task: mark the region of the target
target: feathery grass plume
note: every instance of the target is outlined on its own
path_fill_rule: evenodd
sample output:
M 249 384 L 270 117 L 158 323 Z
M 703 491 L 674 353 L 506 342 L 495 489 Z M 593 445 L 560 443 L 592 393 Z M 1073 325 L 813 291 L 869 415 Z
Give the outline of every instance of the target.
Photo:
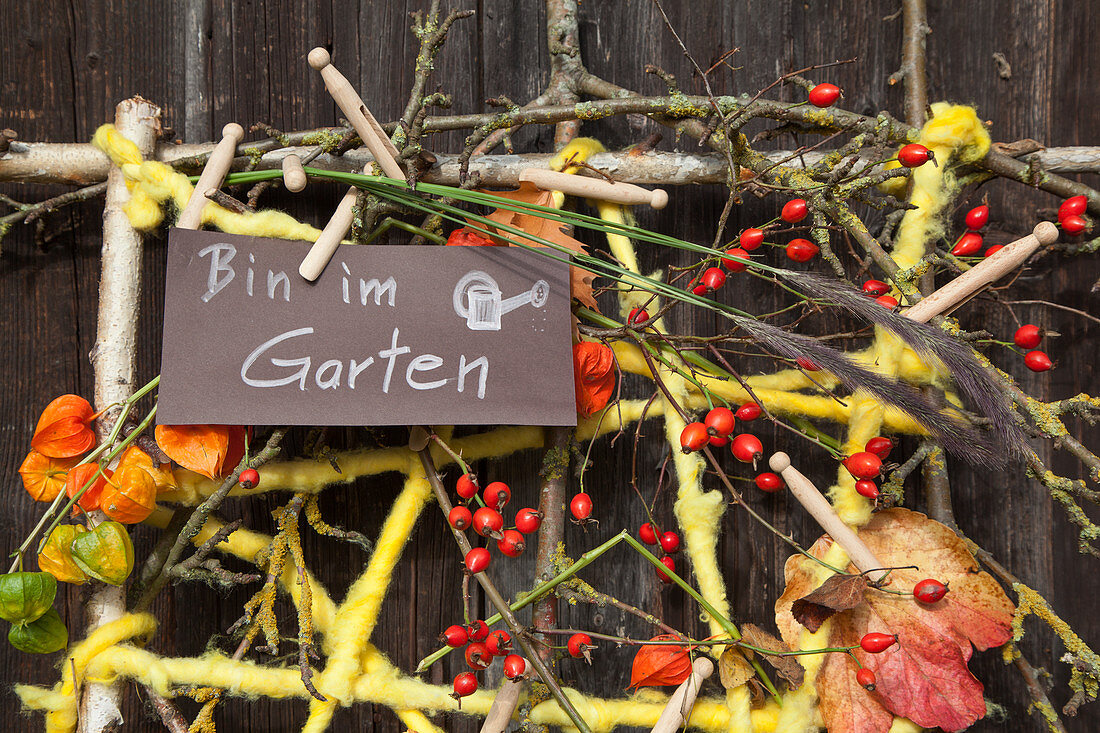
M 1025 437 L 1012 409 L 1010 400 L 986 369 L 975 358 L 970 347 L 961 341 L 953 338 L 936 326 L 911 320 L 883 306 L 839 280 L 815 274 L 776 269 L 774 273 L 810 297 L 833 304 L 888 330 L 904 341 L 920 355 L 937 359 L 949 370 L 955 383 L 981 414 L 988 418 L 1010 456 L 1022 456 L 1025 445 Z
M 779 327 L 749 318 L 731 316 L 732 320 L 755 341 L 773 353 L 792 359 L 805 358 L 837 377 L 850 391 L 861 389 L 872 394 L 883 403 L 894 406 L 910 415 L 927 429 L 947 450 L 976 462 L 990 465 L 1004 458 L 994 449 L 988 438 L 967 421 L 954 417 L 922 395 L 920 391 L 909 385 L 877 374 L 855 363 L 844 354 L 812 338 L 783 330 Z

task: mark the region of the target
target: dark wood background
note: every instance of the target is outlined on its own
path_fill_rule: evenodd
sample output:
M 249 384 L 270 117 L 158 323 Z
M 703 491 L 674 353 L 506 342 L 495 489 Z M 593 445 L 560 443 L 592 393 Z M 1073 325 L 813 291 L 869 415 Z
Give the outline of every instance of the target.
M 263 2 L 212 0 L 201 35 L 189 33 L 182 2 L 7 0 L 0 31 L 0 126 L 14 128 L 24 140 L 87 141 L 121 99 L 137 93 L 163 106 L 167 123 L 183 141 L 206 141 L 227 121 L 266 122 L 287 130 L 335 123 L 336 109 L 304 55 L 322 43 L 382 120 L 393 119 L 404 106 L 416 46 L 407 16 L 427 2 Z M 1049 145 L 1097 144 L 1100 140 L 1094 78 L 1100 55 L 1093 33 L 1098 5 L 1067 0 L 951 3 L 931 1 L 928 40 L 930 97 L 975 104 L 999 141 L 1030 137 Z M 9 509 L 0 515 L 3 546 L 14 549 L 39 512 L 20 488 L 17 473 L 38 413 L 51 398 L 66 391 L 91 395 L 93 377 L 87 356 L 95 337 L 101 206 L 97 201 L 49 218 L 49 231 L 65 230 L 42 252 L 23 228 L 5 237 L 0 265 L 0 469 Z M 670 17 L 704 67 L 735 45 L 737 73 L 715 73 L 716 92 L 753 92 L 785 71 L 837 59 L 859 60 L 818 74 L 843 86 L 848 108 L 869 113 L 885 108 L 900 115 L 902 92 L 886 82 L 899 63 L 899 2 L 667 2 Z M 955 509 L 962 528 L 1054 604 L 1086 641 L 1098 642 L 1096 559 L 1077 555 L 1075 533 L 1041 487 L 1024 479 L 1022 467 L 995 473 L 951 459 Z M 454 27 L 432 84 L 453 95 L 455 112 L 484 110 L 483 98 L 504 94 L 521 103 L 537 95 L 549 76 L 542 3 L 537 0 L 465 0 L 478 14 Z M 373 640 L 405 671 L 433 648 L 436 633 L 460 616 L 458 554 L 435 512 L 428 511 L 400 565 Z M 590 70 L 623 86 L 654 94 L 664 90 L 642 67 L 653 62 L 677 74 L 686 90 L 702 91 L 650 0 L 586 0 L 581 6 L 581 45 Z M 787 549 L 732 508 L 719 546 L 736 620 L 770 625 Z M 1048 347 L 1059 368 L 1035 377 L 1008 351 L 992 357 L 1039 397 L 1055 399 L 1095 389 L 1098 325 L 1077 315 L 1041 306 L 1016 306 L 1016 315 L 1063 334 Z M 186 585 L 165 592 L 154 608 L 162 625 L 150 648 L 167 655 L 198 654 L 239 616 L 245 590 L 225 595 Z M 567 531 L 569 553 L 576 555 L 617 531 L 640 523 L 641 507 L 629 489 L 630 451 L 598 445 L 585 483 L 595 499 L 599 529 Z M 620 552 L 584 574 L 595 586 L 656 613 L 682 629 L 703 631 L 696 611 L 680 593 L 663 589 L 647 569 Z M 1097 260 L 1053 257 L 1025 275 L 1007 297 L 1056 300 L 1067 306 L 1097 313 Z M 374 535 L 397 488 L 396 478 L 384 477 L 324 493 L 323 508 L 329 520 Z M 664 213 L 641 212 L 642 224 L 708 243 L 724 197 L 718 188 L 677 189 Z M 1027 694 L 1017 673 L 993 652 L 978 657 L 973 667 L 1004 716 L 975 726 L 981 730 L 1042 730 L 1026 712 Z M 142 382 L 158 371 L 165 239 L 148 237 L 138 365 Z M 1004 241 L 1033 227 L 1038 208 L 1056 206 L 1054 197 L 998 181 L 981 189 L 993 208 L 990 242 Z M 232 700 L 222 706 L 220 730 L 296 730 L 304 719 L 305 703 Z M 4 685 L 0 729 L 39 727 L 20 716 L 11 682 L 53 683 L 55 658 L 31 657 L 0 643 Z M 604 648 L 592 669 L 567 659 L 561 669 L 568 683 L 605 694 L 619 695 L 628 682 L 630 651 Z M 361 551 L 306 535 L 306 550 L 315 570 L 338 598 L 364 564 Z M 540 454 L 535 452 L 480 467 L 482 476 L 512 482 L 520 505 L 535 503 Z M 1031 621 L 1023 647 L 1034 665 L 1053 670 L 1057 705 L 1068 699 L 1062 646 Z M 751 495 L 751 502 L 781 529 L 808 544 L 817 534 L 803 511 L 783 497 Z M 340 188 L 317 183 L 297 198 L 276 195 L 267 202 L 319 224 L 335 206 Z M 637 142 L 657 128 L 645 119 L 628 117 L 584 126 L 613 149 Z M 562 624 L 642 636 L 648 629 L 615 613 L 567 608 Z M 340 712 L 333 730 L 400 730 L 394 715 L 384 708 L 362 705 Z M 986 302 L 966 307 L 964 323 L 1009 337 L 1016 325 L 1007 307 Z M 270 511 L 286 497 L 268 496 L 226 505 L 224 513 L 260 530 L 271 530 Z M 644 493 L 653 496 L 664 444 L 652 428 L 637 459 Z M 782 445 L 823 485 L 835 470 L 818 454 L 764 430 L 765 444 Z M 134 687 L 128 685 L 126 730 L 160 730 Z M 731 301 L 762 313 L 780 300 L 772 290 L 747 287 L 724 294 Z M 772 218 L 777 207 L 771 199 L 737 209 L 730 223 L 732 231 Z M 530 552 L 498 575 L 508 593 L 528 588 L 533 562 Z M 80 590 L 70 588 L 59 600 L 76 636 L 81 635 Z M 549 151 L 551 136 L 546 128 L 516 135 L 519 150 Z M 391 440 L 397 436 L 342 431 L 331 436 L 337 446 Z M 1075 462 L 1043 445 L 1038 448 L 1060 474 L 1084 476 Z M 1067 724 L 1071 731 L 1096 730 L 1100 720 L 1095 705 Z M 431 150 L 456 151 L 463 136 L 454 132 L 429 141 Z M 0 191 L 35 200 L 56 191 L 3 186 Z M 134 533 L 139 556 L 151 546 L 155 531 L 139 526 Z M 442 683 L 458 671 L 453 659 L 432 669 L 431 678 Z M 641 248 L 646 268 L 668 265 L 667 254 Z M 671 523 L 671 495 L 666 490 L 656 505 L 659 518 Z M 992 55 L 999 51 L 1011 66 L 1011 79 L 1000 78 Z M 459 717 L 443 723 L 448 729 L 476 730 Z M 923 498 L 914 486 L 906 502 L 919 510 Z M 1073 424 L 1094 447 L 1098 432 Z M 695 148 L 666 136 L 665 147 Z

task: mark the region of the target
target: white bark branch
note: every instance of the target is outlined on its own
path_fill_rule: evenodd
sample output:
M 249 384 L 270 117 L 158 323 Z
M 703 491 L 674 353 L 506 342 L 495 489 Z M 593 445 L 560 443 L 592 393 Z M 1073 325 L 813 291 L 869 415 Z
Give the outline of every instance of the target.
M 35 183 L 87 185 L 105 180 L 110 163 L 106 155 L 87 143 L 13 143 L 7 154 L 0 156 L 0 181 Z M 728 170 L 725 157 L 717 153 L 688 153 L 653 151 L 641 155 L 613 152 L 593 155 L 587 162 L 619 181 L 638 184 L 659 185 L 720 184 L 725 181 Z M 530 167 L 547 167 L 551 154 L 479 155 L 471 159 L 470 171 L 480 173 L 484 182 L 491 185 L 515 185 L 522 169 Z M 1043 149 L 1021 157 L 1026 160 L 1034 157 L 1044 170 L 1061 174 L 1100 171 L 1100 147 L 1078 146 Z M 337 158 L 323 153 L 309 164 L 313 167 L 359 173 L 373 159 L 365 149 L 355 149 Z M 207 154 L 213 150 L 214 143 L 197 144 L 161 144 L 156 147 L 156 159 L 170 164 L 193 156 Z M 437 165 L 422 177 L 427 182 L 457 185 L 459 171 L 458 154 L 436 153 Z M 264 153 L 258 164 L 257 169 L 278 169 L 287 155 L 294 154 L 304 158 L 314 147 L 288 147 Z M 818 162 L 831 151 L 810 151 L 792 160 L 788 165 L 813 164 Z M 791 157 L 793 151 L 770 151 L 766 155 L 775 162 Z M 241 156 L 234 161 L 234 171 L 243 168 L 250 159 Z
M 91 356 L 95 374 L 94 402 L 98 410 L 126 399 L 133 391 L 135 375 L 136 329 L 141 290 L 142 244 L 140 237 L 132 228 L 122 207 L 130 197 L 121 170 L 112 166 L 108 172 L 104 219 L 97 338 Z M 119 132 L 134 142 L 146 157 L 153 151 L 160 126 L 160 108 L 141 98 L 132 98 L 117 105 L 115 124 Z M 85 686 L 80 712 L 83 733 L 100 733 L 114 729 L 123 722 L 119 704 L 122 692 L 118 686 L 92 683 Z M 85 615 L 89 631 L 119 618 L 126 612 L 123 587 L 97 583 L 85 607 Z M 106 517 L 99 511 L 91 513 L 90 522 L 100 522 Z M 101 427 L 113 423 L 109 418 L 98 422 Z M 106 431 L 101 429 L 99 439 L 106 439 Z

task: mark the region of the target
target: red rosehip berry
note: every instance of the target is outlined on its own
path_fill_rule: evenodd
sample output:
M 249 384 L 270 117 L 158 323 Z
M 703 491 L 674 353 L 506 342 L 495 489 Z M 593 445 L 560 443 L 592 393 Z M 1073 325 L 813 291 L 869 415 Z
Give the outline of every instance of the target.
M 736 419 L 734 413 L 729 409 L 725 407 L 715 407 L 709 411 L 704 421 L 708 431 L 715 435 L 722 436 L 728 436 L 734 428 Z
M 641 540 L 647 544 L 652 545 L 658 544 L 658 540 L 655 529 L 651 523 L 647 522 L 639 526 L 639 536 Z
M 711 436 L 708 442 L 711 447 L 716 448 L 723 448 L 728 445 L 729 441 L 728 436 Z
M 1000 250 L 1004 249 L 1004 245 L 994 245 L 986 249 L 983 256 L 986 258 L 990 257 Z
M 489 632 L 489 628 L 485 622 L 479 619 L 472 622 L 467 628 L 469 639 L 472 642 L 483 642 L 487 639 Z
M 704 295 L 708 293 L 707 286 L 700 280 L 693 280 L 689 286 L 693 294 L 700 295 Z
M 860 647 L 867 653 L 877 654 L 882 652 L 894 645 L 897 641 L 897 636 L 879 632 L 871 632 L 864 635 L 860 641 Z
M 692 422 L 685 426 L 681 433 L 680 439 L 681 447 L 684 453 L 689 453 L 703 448 L 708 442 L 710 437 L 705 424 L 700 422 Z
M 475 511 L 472 518 L 472 525 L 474 529 L 479 535 L 487 537 L 500 532 L 503 527 L 503 516 L 497 511 L 489 507 L 482 507 Z
M 786 248 L 786 254 L 789 259 L 796 262 L 803 263 L 812 259 L 819 253 L 819 247 L 809 240 L 802 238 L 797 238 L 789 242 Z
M 933 152 L 923 145 L 916 143 L 912 143 L 904 146 L 898 152 L 898 160 L 901 165 L 908 168 L 916 168 L 935 158 Z
M 669 571 L 675 572 L 675 562 L 673 558 L 667 555 L 659 559 L 661 562 Z M 657 576 L 663 583 L 673 583 L 672 578 L 662 570 L 656 569 Z
M 524 534 L 530 534 L 538 530 L 541 524 L 542 514 L 537 510 L 530 508 L 524 508 L 518 512 L 515 519 L 516 529 Z
M 474 547 L 466 554 L 464 562 L 469 572 L 475 574 L 485 571 L 489 566 L 491 558 L 489 550 L 483 547 Z
M 764 230 L 757 228 L 748 228 L 739 235 L 739 243 L 741 248 L 746 251 L 752 251 L 758 248 L 763 244 L 765 235 Z
M 476 675 L 471 672 L 465 672 L 459 674 L 454 678 L 453 685 L 454 692 L 450 696 L 460 701 L 462 697 L 468 696 L 476 692 L 478 688 L 478 681 Z
M 987 224 L 989 216 L 989 207 L 986 205 L 981 205 L 972 209 L 966 214 L 965 221 L 966 226 L 971 230 L 979 230 Z
M 834 104 L 841 94 L 840 88 L 833 84 L 829 83 L 820 83 L 811 89 L 808 96 L 809 102 L 813 105 L 820 108 L 828 107 Z
M 889 437 L 878 436 L 870 439 L 866 444 L 864 449 L 884 460 L 888 457 L 892 450 L 894 443 Z
M 864 293 L 870 296 L 876 297 L 887 294 L 889 291 L 890 287 L 886 282 L 875 279 L 869 279 L 862 284 L 862 289 Z
M 473 515 L 466 506 L 460 505 L 452 508 L 448 515 L 448 523 L 456 530 L 464 530 L 470 527 L 472 523 Z
M 486 644 L 479 642 L 470 642 L 466 648 L 464 654 L 467 665 L 473 669 L 478 670 L 486 669 L 491 664 L 493 655 L 488 650 Z
M 1038 326 L 1031 324 L 1025 324 L 1017 329 L 1014 334 L 1014 343 L 1019 347 L 1023 349 L 1033 349 L 1038 346 L 1043 336 L 1043 330 Z
M 731 451 L 735 458 L 740 461 L 746 463 L 755 463 L 763 454 L 763 447 L 761 441 L 754 435 L 746 433 L 742 433 L 733 438 L 731 445 Z
M 726 280 L 726 273 L 720 268 L 716 267 L 712 267 L 705 270 L 701 278 L 701 282 L 706 286 L 707 291 L 715 291 L 721 288 L 724 284 Z
M 873 453 L 862 451 L 853 454 L 844 460 L 844 464 L 848 471 L 857 479 L 872 479 L 876 477 L 880 474 L 882 463 L 881 459 Z
M 784 487 L 784 483 L 781 477 L 774 473 L 770 472 L 765 472 L 756 476 L 755 481 L 756 486 L 763 491 L 770 493 L 774 493 L 780 490 Z
M 509 634 L 501 629 L 490 633 L 485 643 L 486 649 L 493 657 L 504 656 L 510 653 L 512 646 L 511 638 Z
M 872 500 L 876 500 L 880 494 L 880 490 L 873 480 L 866 479 L 862 479 L 855 482 L 855 489 L 860 495 Z
M 913 593 L 915 598 L 919 601 L 923 603 L 929 604 L 937 602 L 945 597 L 949 589 L 947 585 L 935 579 L 925 579 L 918 582 L 914 587 Z
M 642 325 L 649 321 L 650 316 L 645 309 L 635 307 L 631 309 L 627 319 L 627 325 Z
M 593 648 L 591 637 L 587 634 L 582 632 L 573 634 L 567 641 L 567 649 L 569 654 L 575 658 L 585 658 L 590 660 L 589 650 Z
M 889 295 L 883 295 L 875 298 L 875 302 L 889 309 L 892 309 L 898 306 L 899 302 L 897 299 Z
M 660 545 L 665 552 L 671 554 L 677 552 L 680 546 L 680 539 L 677 533 L 672 531 L 666 531 L 659 538 Z
M 504 658 L 503 667 L 504 674 L 508 680 L 516 680 L 521 678 L 525 675 L 527 664 L 525 659 L 519 655 L 515 654 L 511 654 Z
M 477 478 L 469 474 L 465 474 L 458 479 L 456 486 L 456 492 L 462 499 L 472 499 L 478 492 Z
M 500 552 L 509 557 L 517 557 L 522 554 L 525 548 L 525 542 L 523 534 L 517 530 L 507 529 L 502 532 L 502 537 L 498 541 L 497 545 Z
M 1060 221 L 1066 218 L 1067 216 L 1083 214 L 1087 208 L 1087 198 L 1083 195 L 1077 195 L 1063 201 L 1058 210 L 1058 217 Z
M 746 422 L 752 421 L 758 418 L 762 413 L 762 409 L 760 405 L 755 402 L 749 402 L 740 406 L 735 413 L 735 417 L 739 420 Z
M 588 520 L 592 513 L 593 503 L 590 495 L 586 493 L 578 493 L 572 499 L 570 503 L 570 509 L 571 513 L 576 520 L 582 522 Z
M 742 272 L 746 270 L 748 266 L 747 261 L 750 257 L 747 251 L 740 247 L 727 250 L 724 257 L 721 258 L 722 265 L 732 272 Z
M 820 371 L 821 367 L 811 360 L 805 357 L 798 357 L 796 360 L 797 365 L 807 372 L 813 372 Z
M 1088 225 L 1086 221 L 1083 217 L 1076 215 L 1070 215 L 1060 220 L 1064 232 L 1070 235 L 1077 235 L 1084 231 Z
M 874 691 L 876 684 L 876 676 L 874 672 L 868 668 L 862 668 L 857 671 L 856 677 L 857 683 L 869 691 Z
M 503 482 L 496 481 L 491 483 L 484 488 L 483 497 L 487 506 L 500 510 L 510 501 L 511 496 L 511 492 L 508 486 Z
M 243 470 L 239 475 L 238 482 L 246 490 L 254 488 L 259 484 L 260 478 L 258 471 L 251 468 Z
M 983 243 L 983 239 L 981 235 L 976 232 L 967 232 L 960 237 L 958 241 L 951 250 L 951 254 L 955 256 L 968 256 L 976 254 L 981 250 Z
M 1050 358 L 1045 352 L 1039 350 L 1035 350 L 1027 353 L 1024 358 L 1025 364 L 1030 371 L 1037 372 L 1044 372 L 1050 370 L 1053 364 Z
M 806 217 L 808 212 L 808 207 L 805 200 L 799 198 L 788 201 L 783 207 L 781 211 L 781 218 L 788 223 L 798 223 Z
M 463 627 L 459 625 L 452 625 L 443 631 L 439 639 L 446 643 L 449 647 L 456 648 L 464 646 L 469 641 L 469 635 L 467 630 Z

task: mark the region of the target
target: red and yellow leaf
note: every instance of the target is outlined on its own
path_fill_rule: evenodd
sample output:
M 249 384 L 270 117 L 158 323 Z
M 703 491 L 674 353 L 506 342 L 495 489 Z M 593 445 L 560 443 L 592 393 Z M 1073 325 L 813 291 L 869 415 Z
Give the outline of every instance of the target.
M 92 448 L 95 444 L 95 435 L 89 424 L 94 420 L 94 413 L 90 405 L 84 398 L 70 394 L 58 397 L 45 408 L 39 419 L 31 442 L 32 448 L 46 456 L 54 458 L 69 458 L 79 456 Z
M 615 361 L 612 349 L 602 343 L 583 341 L 573 345 L 575 392 L 578 415 L 588 417 L 605 407 L 613 394 L 615 386 Z
M 668 644 L 642 646 L 635 657 L 632 666 L 630 687 L 679 685 L 691 674 L 692 663 L 687 646 Z M 676 641 L 679 637 L 669 634 L 653 637 L 650 641 Z
M 77 458 L 65 459 L 51 458 L 32 449 L 28 454 L 18 470 L 22 480 L 24 487 L 34 500 L 46 502 L 51 501 L 65 488 L 66 476 L 70 468 L 77 462 Z
M 939 602 L 925 605 L 908 596 L 867 588 L 860 605 L 840 611 L 829 620 L 829 646 L 853 646 L 869 631 L 896 634 L 899 642 L 880 654 L 868 654 L 858 648 L 853 651 L 861 663 L 875 672 L 878 683 L 874 692 L 865 691 L 855 680 L 857 665 L 847 654 L 828 654 L 815 679 L 822 716 L 830 733 L 885 733 L 891 727 L 893 714 L 906 717 L 923 727 L 955 731 L 965 729 L 986 714 L 982 685 L 966 668 L 974 646 L 981 651 L 1008 641 L 1014 606 L 994 579 L 980 569 L 964 543 L 951 529 L 916 512 L 895 508 L 878 513 L 859 534 L 882 563 L 890 568 L 916 564 L 917 569 L 903 568 L 891 572 L 888 589 L 910 591 L 921 579 L 932 577 L 948 584 L 951 591 Z M 785 641 L 797 648 L 803 628 L 791 613 L 794 602 L 812 592 L 818 565 L 808 558 L 798 555 L 789 558 L 784 571 L 788 585 L 776 605 L 776 620 Z M 823 558 L 833 542 L 827 536 L 819 539 L 809 551 L 814 557 Z

